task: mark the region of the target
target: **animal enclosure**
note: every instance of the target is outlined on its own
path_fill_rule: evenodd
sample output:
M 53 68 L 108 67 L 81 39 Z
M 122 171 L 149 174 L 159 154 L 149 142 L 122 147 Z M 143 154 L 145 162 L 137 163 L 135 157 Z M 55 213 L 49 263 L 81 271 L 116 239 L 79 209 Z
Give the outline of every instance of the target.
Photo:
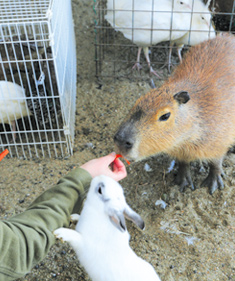
M 163 155 L 127 165 L 128 175 L 122 182 L 128 204 L 143 217 L 147 229 L 140 231 L 130 223 L 127 226 L 131 236 L 130 242 L 134 251 L 153 265 L 163 281 L 177 280 L 186 281 L 231 280 L 235 279 L 235 258 L 234 254 L 235 220 L 234 206 L 235 190 L 235 154 L 230 152 L 225 158 L 224 169 L 226 176 L 226 186 L 224 190 L 216 192 L 211 196 L 206 188 L 198 188 L 193 192 L 189 189 L 183 194 L 174 183 L 176 169 L 169 173 L 165 172 L 169 166 L 170 159 Z M 0 199 L 0 213 L 2 219 L 6 219 L 25 210 L 45 189 L 55 183 L 73 167 L 86 162 L 95 157 L 101 157 L 113 151 L 113 137 L 122 120 L 139 97 L 150 90 L 148 83 L 135 81 L 131 84 L 129 79 L 107 79 L 101 90 L 97 88 L 96 80 L 94 76 L 95 71 L 94 56 L 94 12 L 92 8 L 93 1 L 81 0 L 72 0 L 77 44 L 77 52 L 79 81 L 79 93 L 76 109 L 79 113 L 76 117 L 76 133 L 74 155 L 65 161 L 44 158 L 39 161 L 21 161 L 14 158 L 1 160 Z M 57 281 L 76 280 L 90 281 L 90 279 L 78 262 L 74 252 L 68 244 L 57 241 L 56 245 L 51 248 L 46 258 L 31 270 L 29 274 L 21 278 L 20 281 L 45 280 Z M 204 164 L 205 170 L 201 172 L 199 163 L 193 163 L 191 171 L 193 178 L 198 186 L 208 173 L 207 165 Z M 167 204 L 165 209 L 155 205 L 155 201 L 162 198 Z M 83 147 L 87 143 L 94 147 Z
M 21 158 L 42 157 L 62 157 L 72 154 L 74 141 L 75 106 L 76 100 L 76 57 L 75 40 L 72 17 L 71 1 L 57 0 L 5 0 L 0 2 L 0 151 L 7 148 L 12 156 Z
M 164 1 L 150 0 L 146 1 L 134 0 L 123 1 L 111 0 L 98 0 L 94 2 L 95 20 L 96 74 L 97 78 L 101 81 L 105 78 L 118 78 L 127 77 L 133 80 L 138 79 L 144 80 L 149 79 L 149 73 L 148 69 L 150 69 L 150 75 L 155 74 L 160 79 L 167 75 L 171 71 L 171 67 L 180 63 L 182 53 L 190 47 L 215 36 L 222 32 L 235 32 L 235 1 L 210 0 L 202 2 L 201 0 L 188 0 L 180 1 L 174 0 Z M 143 50 L 139 51 L 141 46 Z

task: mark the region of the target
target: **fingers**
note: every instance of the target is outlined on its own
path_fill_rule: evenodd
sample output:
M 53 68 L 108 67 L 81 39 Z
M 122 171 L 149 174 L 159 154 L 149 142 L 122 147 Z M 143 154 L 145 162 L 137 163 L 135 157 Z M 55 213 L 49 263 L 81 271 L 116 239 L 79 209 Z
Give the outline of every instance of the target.
M 113 172 L 117 172 L 122 170 L 126 167 L 125 166 L 121 160 L 119 159 L 115 159 L 112 163 L 112 168 Z
M 117 181 L 119 181 L 125 178 L 127 175 L 126 169 L 122 170 L 120 172 L 120 170 L 116 173 L 113 172 L 112 178 Z
M 118 181 L 126 177 L 127 176 L 127 172 L 125 166 L 121 160 L 117 158 L 116 159 L 116 154 L 117 153 L 113 152 L 108 155 L 100 158 L 101 162 L 103 162 L 104 165 L 107 165 L 104 172 L 106 175 L 111 177 L 115 180 Z M 110 169 L 109 167 L 111 167 L 111 171 Z
M 118 181 L 126 177 L 127 175 L 126 167 L 125 166 L 121 160 L 117 159 L 115 159 L 112 163 L 112 172 L 114 179 Z
M 116 153 L 114 152 L 113 152 L 109 154 L 100 158 L 101 161 L 108 166 L 114 161 L 116 157 Z
M 94 177 L 102 174 L 105 175 L 112 177 L 114 180 L 118 181 L 126 177 L 127 174 L 125 166 L 120 159 L 116 159 L 116 153 L 113 152 L 106 156 L 91 160 L 81 166 L 84 169 L 90 173 L 92 177 Z

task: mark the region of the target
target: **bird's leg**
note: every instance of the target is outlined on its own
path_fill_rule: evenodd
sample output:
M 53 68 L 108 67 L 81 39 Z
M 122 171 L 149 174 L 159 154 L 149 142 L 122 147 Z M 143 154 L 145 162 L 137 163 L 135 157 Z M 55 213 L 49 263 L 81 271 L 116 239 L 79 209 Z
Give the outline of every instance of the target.
M 191 186 L 191 189 L 194 190 L 195 190 L 195 188 L 192 181 L 190 171 L 190 163 L 186 162 L 178 162 L 179 167 L 178 169 L 178 173 L 176 179 L 176 185 L 177 183 L 180 187 L 180 191 L 183 192 L 187 186 Z
M 169 53 L 165 63 L 164 64 L 161 68 L 161 69 L 166 67 L 167 65 L 168 69 L 168 72 L 171 73 L 171 64 L 172 66 L 171 61 L 172 51 L 174 43 L 170 42 L 169 49 Z
M 179 46 L 177 47 L 177 51 L 178 57 L 180 61 L 181 64 L 182 62 L 182 57 L 181 53 L 183 46 L 182 44 L 181 46 Z
M 171 58 L 172 54 L 173 44 L 170 44 L 169 52 L 168 59 L 168 73 L 171 73 L 171 66 L 172 66 L 171 62 Z
M 11 128 L 13 135 L 13 140 L 15 143 L 16 139 L 16 121 L 15 120 L 11 122 Z
M 174 43 L 172 44 L 170 44 L 169 53 L 168 60 L 168 64 L 167 62 L 168 66 L 168 72 L 171 73 L 171 65 L 172 67 L 171 59 L 173 47 Z M 181 45 L 177 47 L 177 52 L 180 63 L 182 63 L 182 58 L 181 53 L 183 46 L 184 45 Z
M 136 69 L 139 71 L 142 67 L 141 68 L 140 61 L 140 56 L 142 48 L 143 47 L 139 47 L 138 49 L 137 58 L 136 62 L 132 68 L 133 70 Z
M 209 173 L 206 179 L 202 182 L 201 186 L 205 187 L 205 186 L 209 188 L 209 192 L 212 196 L 213 192 L 219 188 L 219 189 L 223 189 L 224 187 L 223 181 L 221 176 L 224 175 L 222 167 L 222 164 L 223 158 L 219 159 L 216 159 L 208 163 L 210 168 Z
M 154 70 L 153 69 L 151 66 L 151 64 L 149 56 L 149 49 L 148 47 L 144 47 L 143 49 L 145 57 L 146 57 L 146 60 L 148 64 L 150 70 L 150 74 L 153 74 L 159 78 L 161 78 L 159 74 Z

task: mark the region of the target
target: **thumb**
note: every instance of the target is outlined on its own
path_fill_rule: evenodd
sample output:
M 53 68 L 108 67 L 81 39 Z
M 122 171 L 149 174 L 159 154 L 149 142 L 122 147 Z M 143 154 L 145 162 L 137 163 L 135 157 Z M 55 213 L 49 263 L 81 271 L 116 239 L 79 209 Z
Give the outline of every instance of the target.
M 114 152 L 111 153 L 103 157 L 103 161 L 104 159 L 105 161 L 108 165 L 112 163 L 115 159 L 116 157 L 116 153 Z

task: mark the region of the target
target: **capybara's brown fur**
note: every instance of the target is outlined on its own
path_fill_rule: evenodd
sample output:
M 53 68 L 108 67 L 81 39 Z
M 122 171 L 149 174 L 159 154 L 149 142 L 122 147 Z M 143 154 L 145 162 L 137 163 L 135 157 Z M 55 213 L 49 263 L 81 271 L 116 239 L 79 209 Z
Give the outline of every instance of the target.
M 203 185 L 209 186 L 211 194 L 218 188 L 223 188 L 223 182 L 221 178 L 223 157 L 235 140 L 235 37 L 231 35 L 217 37 L 191 48 L 185 57 L 182 64 L 178 66 L 172 76 L 158 89 L 154 89 L 138 100 L 128 116 L 121 125 L 114 138 L 118 151 L 125 157 L 132 160 L 138 160 L 164 152 L 179 160 L 179 172 L 177 180 L 182 188 L 189 183 L 194 190 L 189 171 L 189 162 L 196 160 L 208 160 L 210 167 L 210 173 Z

